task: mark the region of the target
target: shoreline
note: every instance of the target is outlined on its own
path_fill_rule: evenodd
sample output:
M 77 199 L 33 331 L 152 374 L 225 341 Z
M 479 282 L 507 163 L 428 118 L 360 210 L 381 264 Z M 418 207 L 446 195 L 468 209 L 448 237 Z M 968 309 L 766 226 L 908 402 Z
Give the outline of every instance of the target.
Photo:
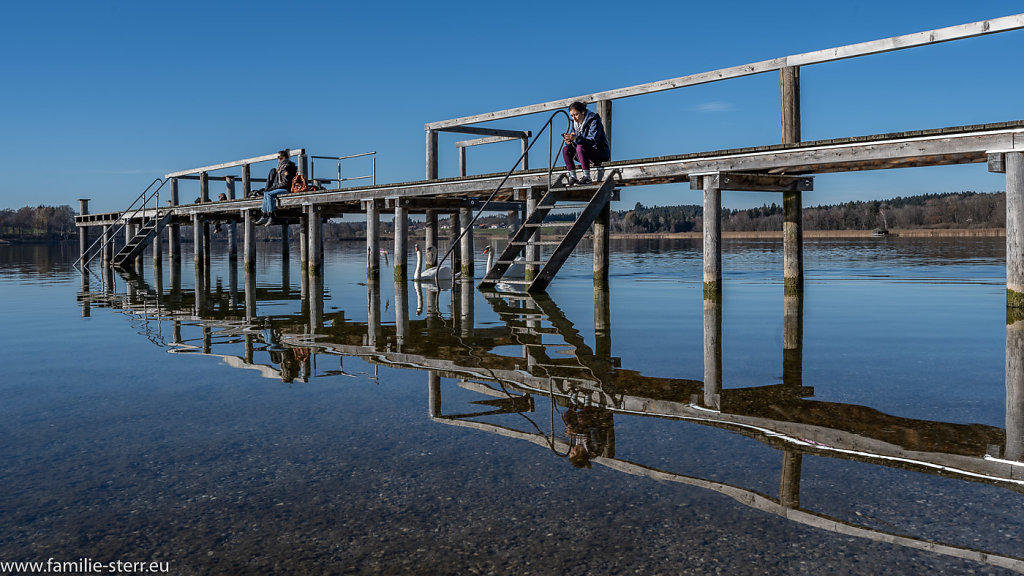
M 977 229 L 890 229 L 888 237 L 879 237 L 879 239 L 898 237 L 1005 237 L 1005 228 L 981 228 Z M 703 239 L 703 232 L 683 232 L 679 233 L 655 233 L 635 234 L 613 233 L 609 236 L 613 239 Z M 872 238 L 872 230 L 803 230 L 803 238 Z M 741 231 L 722 232 L 722 237 L 728 239 L 782 239 L 783 235 L 781 231 Z

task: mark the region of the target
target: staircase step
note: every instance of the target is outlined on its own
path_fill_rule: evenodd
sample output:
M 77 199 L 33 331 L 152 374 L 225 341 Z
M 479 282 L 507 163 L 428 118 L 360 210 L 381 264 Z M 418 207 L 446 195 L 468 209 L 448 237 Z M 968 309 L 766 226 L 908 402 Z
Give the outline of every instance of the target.
M 524 227 L 529 228 L 551 227 L 558 226 L 566 226 L 570 227 L 574 225 L 576 221 L 553 221 L 547 222 L 525 224 Z
M 556 205 L 554 209 L 566 209 L 581 208 L 585 208 L 590 204 L 586 203 L 572 203 L 574 204 Z
M 557 241 L 536 241 L 531 244 L 537 246 L 556 246 L 561 243 Z M 524 241 L 525 242 L 510 242 L 510 245 L 517 246 L 525 246 L 529 243 Z
M 518 264 L 529 265 L 542 265 L 546 263 L 546 260 L 523 260 L 518 259 L 514 260 L 500 260 L 496 262 L 511 264 L 510 265 Z

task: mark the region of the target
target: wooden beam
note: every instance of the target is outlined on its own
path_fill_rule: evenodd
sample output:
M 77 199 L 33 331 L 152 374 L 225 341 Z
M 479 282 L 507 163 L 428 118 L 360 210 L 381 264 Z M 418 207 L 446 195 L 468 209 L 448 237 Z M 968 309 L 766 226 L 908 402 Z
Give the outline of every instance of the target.
M 1005 153 L 988 153 L 987 156 L 988 171 L 994 173 L 1006 173 L 1005 164 Z
M 278 152 L 271 154 L 255 157 L 219 164 L 206 166 L 194 169 L 184 170 L 166 174 L 165 178 L 181 177 L 186 175 L 195 174 L 250 164 L 266 161 L 276 160 Z M 305 149 L 293 149 L 288 151 L 291 156 L 300 155 L 305 153 Z
M 877 40 L 799 54 L 706 72 L 547 102 L 425 124 L 427 130 L 439 130 L 500 119 L 516 117 L 564 108 L 574 101 L 588 103 L 636 96 L 779 70 L 789 66 L 805 66 L 975 37 L 1024 28 L 1024 13 L 1009 16 Z
M 458 148 L 463 148 L 502 142 L 522 140 L 523 137 L 528 138 L 532 136 L 531 131 L 524 131 L 519 137 L 507 136 L 492 136 L 469 140 L 459 141 L 454 144 Z
M 805 176 L 796 177 L 765 174 L 756 174 L 724 172 L 719 174 L 720 189 L 724 190 L 747 191 L 770 191 L 775 192 L 798 191 L 813 191 L 813 177 Z M 694 190 L 703 190 L 702 176 L 690 176 L 690 187 Z
M 448 127 L 438 128 L 437 131 L 453 132 L 480 135 L 481 136 L 500 136 L 518 139 L 529 133 L 522 131 L 509 130 L 501 129 L 453 125 Z

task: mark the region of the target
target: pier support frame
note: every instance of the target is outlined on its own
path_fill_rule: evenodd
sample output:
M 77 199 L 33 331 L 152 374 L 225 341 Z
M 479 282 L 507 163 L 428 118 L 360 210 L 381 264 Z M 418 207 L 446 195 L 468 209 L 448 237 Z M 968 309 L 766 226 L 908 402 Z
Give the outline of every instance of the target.
M 203 242 L 204 238 L 203 231 L 203 224 L 198 213 L 193 213 L 192 218 L 193 244 L 193 252 L 194 266 L 199 267 L 203 266 L 205 262 L 203 255 Z M 128 231 L 131 227 L 125 229 Z
M 309 262 L 309 222 L 308 211 L 309 205 L 304 205 L 300 218 L 299 231 L 300 237 L 299 241 L 300 255 L 300 268 L 302 279 L 308 274 Z
M 783 193 L 784 288 L 785 294 L 798 294 L 803 292 L 803 251 L 802 218 L 802 191 L 788 191 Z M 801 141 L 800 98 L 800 67 L 785 67 L 780 70 L 782 144 L 793 144 Z
M 1012 308 L 1007 312 L 1005 375 L 1006 398 L 1005 411 L 1005 444 L 1003 450 L 1003 459 L 1024 462 L 1024 310 Z
M 111 241 L 112 237 L 111 225 L 102 225 L 102 242 L 101 240 L 102 247 L 102 262 L 103 266 L 108 266 L 111 264 L 113 255 L 113 246 Z
M 720 299 L 709 299 L 705 298 L 703 302 L 703 353 L 704 375 L 703 406 L 713 410 L 721 410 L 722 364 L 722 303 Z
M 237 223 L 233 220 L 227 224 L 227 231 L 229 260 L 232 262 L 237 262 L 238 256 L 237 231 Z M 236 200 L 236 189 L 235 182 L 233 177 L 227 177 L 225 180 L 226 194 L 228 200 Z
M 721 197 L 720 178 L 718 174 L 702 176 L 703 200 L 703 296 L 705 300 L 720 301 L 722 293 L 721 240 Z
M 407 280 L 407 256 L 408 250 L 407 246 L 408 232 L 408 209 L 403 205 L 401 200 L 397 200 L 396 202 L 393 226 L 394 230 L 394 252 L 393 256 L 394 264 L 394 278 L 396 282 L 403 282 Z M 397 309 L 398 296 L 396 291 L 396 313 Z
M 379 281 L 380 271 L 380 251 L 379 232 L 380 228 L 379 207 L 376 200 L 369 200 L 364 202 L 364 207 L 366 215 L 366 245 L 367 281 L 375 283 Z
M 461 238 L 460 251 L 462 255 L 461 268 L 462 278 L 466 280 L 474 278 L 474 261 L 475 259 L 472 224 L 472 209 L 468 207 L 463 207 L 459 209 L 459 217 Z

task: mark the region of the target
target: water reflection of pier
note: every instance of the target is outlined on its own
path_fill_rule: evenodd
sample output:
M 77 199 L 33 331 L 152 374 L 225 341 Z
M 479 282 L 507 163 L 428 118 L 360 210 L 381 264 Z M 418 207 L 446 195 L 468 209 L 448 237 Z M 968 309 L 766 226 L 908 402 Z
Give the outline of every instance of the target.
M 346 319 L 344 311 L 325 314 L 323 278 L 305 279 L 297 293 L 284 283 L 280 288 L 257 288 L 249 274 L 240 290 L 234 273 L 227 288 L 210 286 L 209 278 L 197 279 L 197 290 L 184 290 L 172 279 L 170 291 L 147 285 L 140 276 L 126 277 L 127 295 L 108 290 L 81 293 L 83 312 L 94 306 L 110 306 L 135 315 L 134 325 L 170 325 L 170 335 L 153 341 L 177 351 L 217 355 L 233 367 L 258 370 L 266 377 L 303 379 L 344 374 L 344 357 L 356 357 L 371 365 L 425 371 L 428 385 L 429 417 L 435 421 L 520 439 L 564 453 L 570 448 L 553 423 L 549 430 L 523 430 L 493 420 L 497 414 L 542 414 L 582 402 L 604 414 L 601 451 L 592 455 L 591 462 L 631 474 L 700 487 L 729 496 L 746 505 L 821 529 L 978 561 L 1024 572 L 1024 560 L 865 527 L 801 507 L 800 490 L 803 458 L 810 455 L 849 460 L 984 483 L 1024 493 L 1024 322 L 1009 317 L 1006 336 L 1006 428 L 904 418 L 865 406 L 818 401 L 802 382 L 803 308 L 800 296 L 785 297 L 782 382 L 753 388 L 722 388 L 722 301 L 704 299 L 704 381 L 656 377 L 625 368 L 613 357 L 608 292 L 596 289 L 593 347 L 550 297 L 484 292 L 483 300 L 502 322 L 481 324 L 476 321 L 477 292 L 469 284 L 444 293 L 396 282 L 394 323 L 383 323 L 380 285 L 367 285 L 367 322 Z M 646 466 L 616 453 L 615 420 L 640 416 L 684 421 L 743 435 L 778 450 L 781 461 L 777 494 L 771 495 L 731 484 Z M 258 302 L 301 300 L 298 314 L 258 316 Z M 451 384 L 479 395 L 480 401 L 453 409 L 445 391 Z M 264 354 L 273 357 L 275 345 L 283 358 L 290 351 L 307 350 L 312 353 L 286 367 L 282 360 L 259 364 Z M 182 339 L 182 326 L 202 329 L 201 339 Z M 338 357 L 338 369 L 315 369 L 328 357 Z M 442 315 L 439 308 L 440 298 L 450 298 L 450 314 Z M 270 326 L 279 334 L 274 344 L 261 334 Z M 242 345 L 242 354 L 220 353 L 222 347 Z

